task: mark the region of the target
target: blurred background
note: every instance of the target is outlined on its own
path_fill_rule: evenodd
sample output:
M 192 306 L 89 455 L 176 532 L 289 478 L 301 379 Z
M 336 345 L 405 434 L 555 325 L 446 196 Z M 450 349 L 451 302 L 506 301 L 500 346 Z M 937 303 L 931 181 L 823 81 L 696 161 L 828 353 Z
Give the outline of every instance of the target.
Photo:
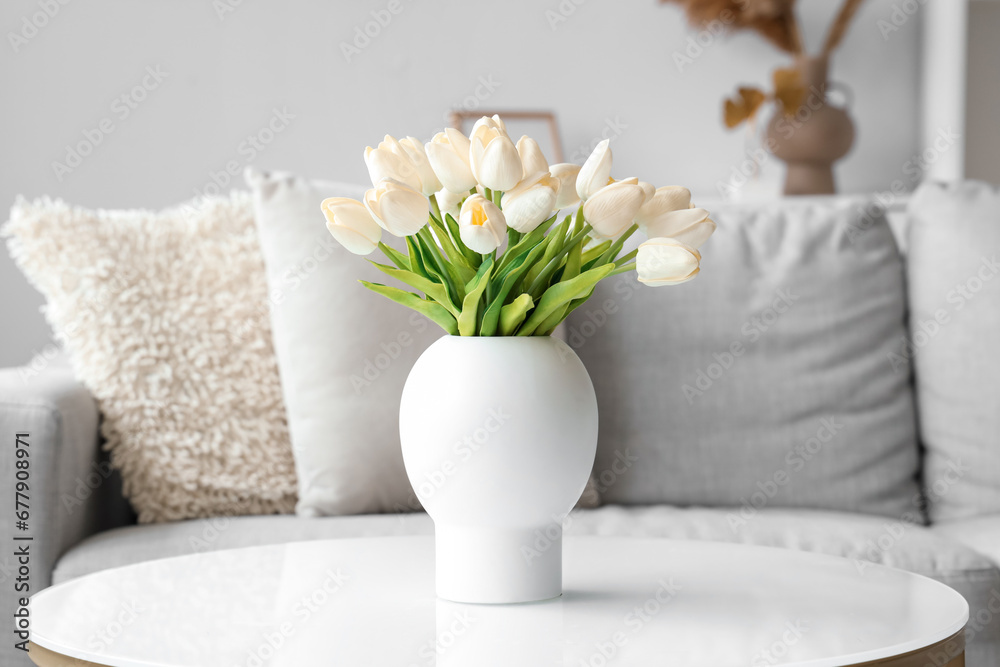
M 713 199 L 780 192 L 783 165 L 766 158 L 745 186 L 740 166 L 760 143 L 760 129 L 726 131 L 721 123 L 721 101 L 740 84 L 767 85 L 771 71 L 788 59 L 753 33 L 726 37 L 689 28 L 680 8 L 647 0 L 511 0 L 507 3 L 399 0 L 340 1 L 176 0 L 171 2 L 6 0 L 0 10 L 7 45 L 0 51 L 0 70 L 7 92 L 0 129 L 0 200 L 9 206 L 18 195 L 60 197 L 71 203 L 94 208 L 162 208 L 205 194 L 244 187 L 239 173 L 247 165 L 363 184 L 367 178 L 361 152 L 387 132 L 427 139 L 447 124 L 449 111 L 518 109 L 555 112 L 566 161 L 581 162 L 600 139 L 610 138 L 617 168 L 659 184 L 687 184 L 697 197 Z M 985 0 L 871 0 L 864 4 L 833 64 L 830 78 L 847 86 L 859 136 L 850 155 L 836 167 L 841 192 L 911 189 L 925 176 L 1000 179 L 1000 133 L 978 131 L 994 123 L 1000 103 L 1000 2 Z M 0 253 L 0 367 L 24 363 L 41 352 L 51 333 L 39 312 L 42 300 L 4 253 Z M 839 3 L 805 0 L 799 4 L 808 46 L 815 49 Z M 928 161 L 922 152 L 941 132 L 959 135 L 958 142 Z

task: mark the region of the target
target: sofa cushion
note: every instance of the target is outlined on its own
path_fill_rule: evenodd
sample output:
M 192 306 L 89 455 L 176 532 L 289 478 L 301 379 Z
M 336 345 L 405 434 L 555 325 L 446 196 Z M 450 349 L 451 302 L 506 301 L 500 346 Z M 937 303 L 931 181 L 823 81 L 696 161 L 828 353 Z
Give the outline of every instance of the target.
M 916 480 L 918 464 L 913 398 L 907 368 L 894 373 L 886 356 L 906 333 L 903 264 L 888 224 L 865 198 L 792 198 L 769 204 L 724 205 L 711 211 L 719 229 L 705 246 L 701 274 L 681 289 L 643 289 L 629 273 L 600 283 L 592 300 L 570 315 L 567 340 L 588 366 L 597 391 L 600 410 L 600 437 L 595 471 L 603 500 L 610 503 L 822 508 L 918 519 L 920 513 Z
M 583 509 L 572 512 L 564 522 L 566 535 L 584 535 L 705 540 L 790 548 L 854 559 L 860 572 L 870 563 L 883 564 L 941 579 L 1000 578 L 994 563 L 967 546 L 940 535 L 926 527 L 891 519 L 854 514 L 800 510 L 762 510 L 752 514 L 737 508 L 679 508 L 667 506 L 633 507 L 608 505 L 597 509 Z M 110 530 L 85 540 L 60 558 L 52 578 L 57 583 L 100 570 L 158 558 L 240 547 L 322 539 L 433 534 L 433 522 L 424 512 L 400 514 L 381 514 L 312 518 L 287 516 L 223 517 L 194 520 L 154 526 L 137 525 Z
M 46 298 L 45 313 L 57 337 L 70 352 L 74 373 L 96 398 L 103 417 L 102 430 L 113 464 L 121 470 L 125 493 L 143 522 L 168 521 L 205 516 L 291 512 L 296 499 L 296 477 L 267 311 L 267 289 L 250 196 L 236 192 L 231 198 L 210 198 L 158 212 L 87 210 L 48 200 L 17 201 L 5 228 L 13 258 Z
M 902 370 L 913 366 L 916 377 L 916 394 L 920 417 L 920 438 L 926 450 L 924 477 L 930 519 L 937 521 L 1000 512 L 1000 350 L 997 346 L 1000 317 L 1000 189 L 984 183 L 968 182 L 951 184 L 924 184 L 914 195 L 908 208 L 910 216 L 908 273 L 910 297 L 910 335 L 894 348 L 893 363 Z

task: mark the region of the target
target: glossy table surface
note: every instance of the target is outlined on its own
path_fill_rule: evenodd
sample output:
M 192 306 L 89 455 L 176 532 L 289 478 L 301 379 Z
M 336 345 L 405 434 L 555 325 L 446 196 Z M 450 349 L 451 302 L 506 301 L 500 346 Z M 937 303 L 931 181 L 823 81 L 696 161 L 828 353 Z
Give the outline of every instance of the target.
M 523 666 L 681 665 L 714 667 L 770 665 L 839 666 L 878 660 L 930 646 L 959 632 L 968 620 L 968 605 L 958 593 L 935 581 L 893 569 L 798 551 L 705 542 L 610 538 L 566 538 L 564 548 L 564 596 L 549 601 L 524 605 L 464 605 L 435 599 L 432 537 L 388 537 L 307 542 L 223 551 L 159 560 L 97 573 L 44 590 L 32 597 L 33 642 L 56 653 L 114 667 L 238 667 L 306 667 L 317 665 L 394 667 L 514 665 Z

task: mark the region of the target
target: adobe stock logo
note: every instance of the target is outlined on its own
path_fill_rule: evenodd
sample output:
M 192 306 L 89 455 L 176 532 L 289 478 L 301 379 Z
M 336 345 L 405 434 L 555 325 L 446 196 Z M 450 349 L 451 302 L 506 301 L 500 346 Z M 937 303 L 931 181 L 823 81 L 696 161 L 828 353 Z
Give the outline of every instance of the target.
M 38 0 L 39 11 L 22 17 L 19 32 L 10 31 L 7 36 L 13 52 L 17 53 L 41 32 L 61 10 L 66 5 L 72 0 Z

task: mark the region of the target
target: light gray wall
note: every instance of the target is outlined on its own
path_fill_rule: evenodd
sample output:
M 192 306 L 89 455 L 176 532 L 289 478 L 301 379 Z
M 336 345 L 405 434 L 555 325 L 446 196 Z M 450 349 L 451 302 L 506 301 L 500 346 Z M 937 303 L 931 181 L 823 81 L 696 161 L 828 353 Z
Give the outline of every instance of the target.
M 618 175 L 636 174 L 657 184 L 684 184 L 711 197 L 743 159 L 747 135 L 721 129 L 721 100 L 741 82 L 763 84 L 785 58 L 753 35 L 710 40 L 680 72 L 674 55 L 686 51 L 691 36 L 677 8 L 648 0 L 510 0 L 506 2 L 387 0 L 324 2 L 317 0 L 75 0 L 3 0 L 0 13 L 6 43 L 0 46 L 0 76 L 4 86 L 0 140 L 0 204 L 9 205 L 17 194 L 57 196 L 88 207 L 162 207 L 193 197 L 230 161 L 354 181 L 366 179 L 361 150 L 388 133 L 426 138 L 443 126 L 446 109 L 466 104 L 486 107 L 554 109 L 569 155 L 593 144 L 610 123 L 623 127 L 613 143 Z M 847 82 L 854 92 L 859 141 L 837 174 L 845 192 L 883 188 L 904 175 L 904 166 L 917 149 L 918 14 L 886 34 L 884 21 L 891 19 L 893 0 L 869 0 L 834 63 L 833 78 Z M 42 299 L 27 285 L 5 253 L 0 253 L 0 366 L 24 362 L 43 348 L 50 335 L 37 310 Z M 400 10 L 348 63 L 340 45 L 389 7 Z M 105 121 L 113 130 L 69 173 L 56 173 L 68 150 Z M 834 2 L 803 2 L 802 8 L 811 44 L 817 44 L 834 8 Z M 271 143 L 258 152 L 242 142 L 268 125 L 276 108 L 294 116 Z M 159 68 L 167 76 L 132 109 L 118 99 L 142 83 L 147 68 Z M 46 5 L 59 9 L 26 43 L 10 43 Z M 778 164 L 765 164 L 762 183 L 773 189 L 781 176 Z M 492 80 L 491 93 L 480 84 Z

